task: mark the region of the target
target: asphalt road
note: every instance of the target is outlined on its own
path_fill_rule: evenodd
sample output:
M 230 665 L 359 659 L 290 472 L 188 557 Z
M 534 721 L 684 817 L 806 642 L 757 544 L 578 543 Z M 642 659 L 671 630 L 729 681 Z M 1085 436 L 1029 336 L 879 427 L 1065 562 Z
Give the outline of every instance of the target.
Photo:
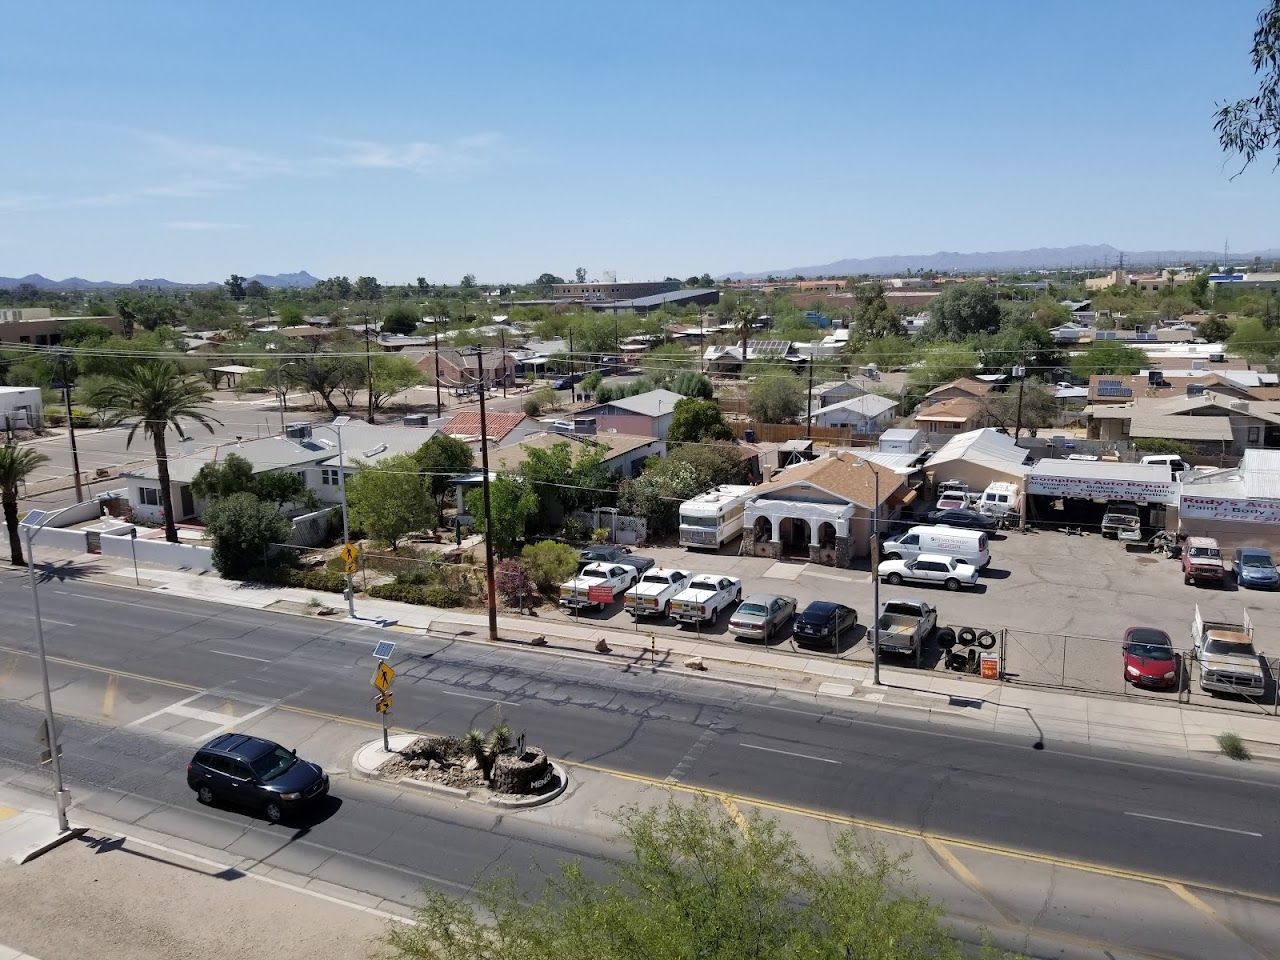
M 1156 754 L 1127 754 L 1049 744 L 1039 750 L 1024 741 L 863 712 L 842 703 L 795 699 L 775 692 L 533 654 L 516 649 L 397 635 L 396 722 L 437 732 L 460 732 L 504 718 L 556 756 L 648 777 L 942 834 L 1207 884 L 1274 895 L 1279 889 L 1276 803 L 1280 777 L 1267 766 L 1167 760 Z M 388 634 L 362 628 L 157 596 L 143 604 L 138 593 L 81 582 L 54 580 L 41 587 L 50 653 L 60 658 L 217 692 L 217 698 L 308 709 L 346 717 L 368 719 L 373 641 Z M 69 776 L 173 800 L 186 790 L 181 763 L 174 755 L 162 766 L 130 740 L 139 724 L 104 739 L 85 770 L 69 762 Z M 352 798 L 338 814 L 311 828 L 309 838 L 348 855 L 365 855 L 366 817 L 380 823 L 381 801 Z M 29 596 L 21 579 L 8 572 L 0 582 L 4 648 L 33 650 Z M 466 880 L 494 845 L 478 839 L 468 847 L 481 855 L 458 861 Z M 79 666 L 54 663 L 55 686 L 74 684 Z M 28 722 L 19 758 L 5 737 L 6 759 L 29 759 Z M 450 847 L 456 842 L 426 830 L 422 842 Z M 193 695 L 175 690 L 174 702 Z

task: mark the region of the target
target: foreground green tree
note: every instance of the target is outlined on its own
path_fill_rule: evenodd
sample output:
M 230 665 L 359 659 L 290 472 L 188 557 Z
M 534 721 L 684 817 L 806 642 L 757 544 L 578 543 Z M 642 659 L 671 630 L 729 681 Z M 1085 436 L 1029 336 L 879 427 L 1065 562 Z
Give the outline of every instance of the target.
M 386 938 L 392 955 L 399 960 L 540 960 L 660 960 L 754 958 L 765 960 L 960 960 L 975 954 L 951 938 L 941 925 L 939 909 L 906 887 L 903 863 L 860 844 L 851 832 L 836 837 L 829 862 L 816 862 L 773 820 L 751 815 L 744 830 L 709 801 L 702 799 L 686 807 L 672 802 L 659 809 L 626 808 L 618 818 L 631 855 L 614 866 L 608 880 L 591 880 L 577 862 L 565 862 L 534 899 L 524 899 L 513 879 L 482 881 L 475 906 L 469 900 L 429 891 L 413 925 L 395 925 Z
M 1258 91 L 1254 96 L 1219 106 L 1215 114 L 1214 127 L 1225 153 L 1240 155 L 1246 168 L 1259 154 L 1271 151 L 1280 152 L 1280 0 L 1271 0 L 1258 15 L 1251 55 L 1252 66 L 1259 77 Z
M 18 500 L 19 486 L 23 484 L 32 473 L 49 460 L 47 456 L 29 447 L 21 447 L 11 443 L 0 448 L 0 495 L 10 544 L 11 562 L 15 565 L 21 565 L 25 563 L 19 532 Z
M 166 537 L 169 542 L 178 542 L 174 520 L 166 432 L 171 425 L 180 437 L 184 437 L 183 422 L 188 421 L 205 427 L 212 434 L 214 424 L 222 423 L 205 411 L 210 398 L 199 379 L 181 373 L 176 365 L 166 360 L 152 360 L 128 367 L 104 385 L 94 399 L 94 404 L 110 412 L 110 419 L 118 423 L 133 420 L 125 440 L 130 447 L 139 429 L 152 440 L 157 466 Z
M 545 594 L 549 595 L 562 583 L 570 579 L 577 572 L 579 551 L 567 544 L 546 539 L 525 546 L 521 553 L 521 559 L 530 579 L 537 588 Z
M 1105 375 L 1130 375 L 1138 373 L 1148 362 L 1146 354 L 1136 348 L 1113 341 L 1097 341 L 1087 349 L 1070 357 L 1069 368 L 1074 376 L 1084 379 L 1096 374 Z
M 207 534 L 213 539 L 212 563 L 224 579 L 241 579 L 249 570 L 264 563 L 270 545 L 284 542 L 290 534 L 291 524 L 277 513 L 274 506 L 247 492 L 239 492 L 217 500 L 205 510 L 203 517 Z
M 779 373 L 769 373 L 758 377 L 749 386 L 747 392 L 747 409 L 752 419 L 762 423 L 784 423 L 794 421 L 805 407 L 804 389 L 795 376 L 788 371 Z
M 418 462 L 410 453 L 388 458 L 379 464 L 361 466 L 346 484 L 348 505 L 352 521 L 373 537 L 388 543 L 393 552 L 397 551 L 399 542 L 409 533 L 434 526 L 437 516 L 436 507 L 423 477 L 418 471 Z
M 941 339 L 960 341 L 975 335 L 994 332 L 999 326 L 1001 317 L 994 290 L 985 283 L 969 283 L 948 285 L 941 294 L 930 301 L 928 307 L 930 319 L 922 334 L 929 339 Z

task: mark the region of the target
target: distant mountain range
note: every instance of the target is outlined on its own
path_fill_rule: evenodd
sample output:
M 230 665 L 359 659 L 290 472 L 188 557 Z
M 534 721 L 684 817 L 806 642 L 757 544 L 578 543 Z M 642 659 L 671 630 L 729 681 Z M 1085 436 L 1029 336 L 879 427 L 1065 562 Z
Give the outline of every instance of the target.
M 1063 268 L 1107 270 L 1116 267 L 1122 254 L 1126 267 L 1169 266 L 1187 263 L 1221 263 L 1224 251 L 1189 250 L 1123 251 L 1108 244 L 1063 247 L 968 253 L 948 252 L 914 255 L 897 255 L 857 259 L 844 259 L 821 265 L 784 268 L 750 273 L 729 273 L 722 278 L 731 280 L 802 276 L 807 277 L 859 275 L 902 275 L 908 271 L 959 272 L 977 272 L 987 270 L 1018 271 Z M 1268 250 L 1231 254 L 1231 262 L 1237 266 L 1250 263 L 1255 256 L 1265 260 L 1280 259 L 1280 250 Z
M 0 289 L 11 289 L 21 284 L 29 284 L 43 291 L 64 292 L 86 290 L 112 290 L 145 288 L 166 290 L 183 289 L 209 289 L 221 286 L 220 282 L 192 283 L 176 282 L 161 278 L 151 279 L 140 279 L 126 283 L 87 280 L 79 277 L 71 277 L 61 280 L 52 280 L 40 274 L 30 274 L 21 278 L 0 277 Z M 246 283 L 256 280 L 266 286 L 274 288 L 310 288 L 320 281 L 305 271 L 273 275 L 258 274 L 244 279 Z

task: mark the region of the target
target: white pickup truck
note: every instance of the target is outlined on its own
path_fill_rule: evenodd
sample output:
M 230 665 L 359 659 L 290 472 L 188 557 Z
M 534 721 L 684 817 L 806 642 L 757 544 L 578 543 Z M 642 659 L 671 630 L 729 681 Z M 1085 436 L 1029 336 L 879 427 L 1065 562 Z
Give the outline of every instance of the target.
M 725 575 L 711 574 L 700 574 L 693 577 L 686 588 L 679 592 L 670 602 L 670 617 L 680 623 L 711 623 L 732 604 L 742 599 L 741 579 Z
M 645 572 L 634 586 L 625 593 L 623 600 L 625 609 L 636 619 L 647 616 L 659 617 L 668 615 L 670 601 L 689 585 L 690 571 L 664 568 L 654 568 Z
M 559 603 L 566 607 L 583 609 L 596 607 L 602 608 L 613 601 L 636 582 L 637 572 L 635 568 L 616 563 L 594 562 L 584 567 L 577 576 L 561 585 L 559 589 Z M 610 595 L 607 601 L 602 598 L 605 591 Z

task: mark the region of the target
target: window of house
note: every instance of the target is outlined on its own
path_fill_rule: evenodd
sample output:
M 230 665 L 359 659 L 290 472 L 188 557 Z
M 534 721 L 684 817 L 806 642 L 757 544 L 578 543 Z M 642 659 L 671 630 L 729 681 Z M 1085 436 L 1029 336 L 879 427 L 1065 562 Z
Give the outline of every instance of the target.
M 322 468 L 321 473 L 321 479 L 322 485 L 337 486 L 339 483 L 338 468 Z
M 1260 427 L 1256 426 L 1252 426 L 1248 428 L 1247 439 L 1247 443 L 1258 443 L 1260 440 Z
M 139 488 L 139 500 L 143 505 L 152 506 L 160 506 L 160 492 L 158 488 Z

